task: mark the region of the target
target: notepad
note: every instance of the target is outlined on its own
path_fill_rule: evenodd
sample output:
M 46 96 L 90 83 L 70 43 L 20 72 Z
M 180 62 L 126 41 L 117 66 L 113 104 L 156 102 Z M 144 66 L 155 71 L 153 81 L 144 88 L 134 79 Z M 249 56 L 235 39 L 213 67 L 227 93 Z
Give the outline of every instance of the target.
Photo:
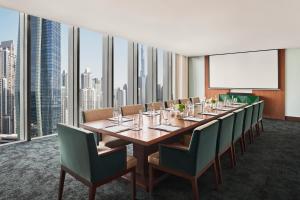
M 220 115 L 218 113 L 210 112 L 204 112 L 200 114 L 205 115 L 210 115 L 215 116 Z
M 187 117 L 183 118 L 183 120 L 190 121 L 194 121 L 199 122 L 203 120 L 204 120 L 204 119 L 193 117 Z
M 241 104 L 232 104 L 234 105 L 229 105 L 226 107 L 237 108 L 241 106 Z
M 143 115 L 150 115 L 148 116 L 153 115 L 153 112 L 149 111 L 148 111 L 147 112 L 143 112 Z M 155 112 L 154 115 L 159 115 L 159 112 Z
M 153 129 L 165 131 L 170 132 L 176 131 L 180 129 L 180 127 L 167 125 L 156 125 L 158 126 L 150 127 Z
M 227 107 L 224 107 L 220 108 L 216 108 L 216 110 L 227 111 L 229 111 L 233 109 L 228 107 Z
M 125 131 L 130 130 L 130 128 L 125 126 L 119 125 L 121 126 L 113 126 L 105 128 L 103 130 L 115 133 L 117 133 Z
M 132 118 L 122 117 L 122 122 L 126 122 L 134 120 Z M 114 121 L 118 121 L 118 117 L 114 117 L 112 118 L 108 118 L 108 120 Z

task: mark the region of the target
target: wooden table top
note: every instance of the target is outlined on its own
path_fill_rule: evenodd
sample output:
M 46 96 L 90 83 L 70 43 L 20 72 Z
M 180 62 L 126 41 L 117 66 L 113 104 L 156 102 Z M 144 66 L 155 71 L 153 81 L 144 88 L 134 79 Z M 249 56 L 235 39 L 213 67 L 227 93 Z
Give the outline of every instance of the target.
M 246 105 L 241 105 L 232 109 L 227 111 L 214 110 L 217 114 L 216 116 L 210 115 L 195 114 L 195 117 L 203 119 L 203 120 L 199 122 L 182 120 L 175 117 L 171 117 L 170 122 L 172 126 L 180 127 L 180 129 L 172 132 L 157 130 L 149 127 L 152 127 L 159 124 L 159 115 L 151 117 L 149 116 L 143 115 L 143 122 L 140 130 L 129 130 L 117 133 L 105 130 L 106 127 L 110 126 L 115 124 L 115 122 L 110 120 L 103 120 L 88 122 L 80 125 L 82 128 L 98 133 L 110 135 L 139 145 L 147 146 L 155 144 L 167 139 L 175 136 L 184 132 L 190 131 L 197 127 L 227 114 L 231 112 L 240 108 L 244 107 Z M 122 125 L 130 127 L 133 127 L 133 121 L 129 121 L 127 122 L 123 122 Z M 133 114 L 125 117 L 128 118 L 134 118 Z M 199 109 L 195 108 L 195 113 L 199 113 Z

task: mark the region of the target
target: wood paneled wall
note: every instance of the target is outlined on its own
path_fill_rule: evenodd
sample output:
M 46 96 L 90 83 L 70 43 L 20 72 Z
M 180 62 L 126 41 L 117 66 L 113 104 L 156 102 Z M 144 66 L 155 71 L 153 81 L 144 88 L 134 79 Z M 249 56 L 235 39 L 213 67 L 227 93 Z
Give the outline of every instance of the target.
M 285 49 L 280 49 L 278 52 L 279 77 L 279 89 L 277 90 L 253 90 L 252 92 L 253 94 L 258 96 L 265 101 L 264 117 L 269 118 L 276 119 L 280 119 L 284 120 L 285 118 Z M 219 94 L 225 94 L 231 91 L 228 89 L 210 89 L 209 86 L 209 56 L 205 56 L 205 94 L 207 98 L 213 97 Z

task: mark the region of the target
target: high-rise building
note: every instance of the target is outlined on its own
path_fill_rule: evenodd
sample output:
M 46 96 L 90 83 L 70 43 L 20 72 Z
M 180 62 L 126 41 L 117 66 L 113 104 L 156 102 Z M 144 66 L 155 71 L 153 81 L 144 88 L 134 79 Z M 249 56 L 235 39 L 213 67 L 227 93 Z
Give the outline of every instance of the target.
M 56 132 L 57 123 L 61 122 L 61 79 L 60 81 L 61 73 L 61 43 L 60 45 L 61 37 L 61 28 L 59 23 L 44 19 L 32 16 L 30 21 L 31 33 L 31 100 L 31 128 L 32 136 L 39 136 L 51 134 Z
M 15 91 L 15 54 L 13 40 L 3 41 L 0 44 L 0 133 L 5 134 L 9 134 L 14 133 L 15 107 L 14 95 Z
M 68 106 L 67 108 L 68 102 L 68 73 L 64 72 L 66 71 L 64 69 L 61 76 L 61 97 L 62 105 L 61 112 L 62 123 L 68 123 Z
M 84 73 L 81 74 L 81 87 L 82 89 L 87 88 L 91 88 L 92 85 L 91 82 L 92 84 L 91 80 L 92 82 L 91 77 L 91 73 L 89 69 L 90 68 L 86 68 L 84 72 Z
M 140 72 L 138 80 L 138 84 L 139 88 L 138 93 L 139 99 L 139 103 L 146 103 L 147 96 L 146 89 L 146 83 L 147 79 L 145 71 L 145 65 L 144 52 L 144 48 L 142 47 L 141 49 L 140 60 L 141 58 L 140 63 L 139 68 L 140 66 Z

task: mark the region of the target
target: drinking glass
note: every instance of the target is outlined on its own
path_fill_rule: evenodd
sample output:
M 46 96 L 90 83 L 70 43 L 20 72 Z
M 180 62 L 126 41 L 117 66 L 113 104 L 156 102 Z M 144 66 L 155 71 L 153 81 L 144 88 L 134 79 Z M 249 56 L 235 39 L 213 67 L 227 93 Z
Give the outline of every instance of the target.
M 137 114 L 133 116 L 133 130 L 140 130 L 140 114 Z
M 118 109 L 114 109 L 113 112 L 113 117 L 114 123 L 118 123 L 119 117 L 119 110 Z
M 163 118 L 166 125 L 169 125 L 170 123 L 170 111 L 164 110 L 163 113 Z
M 118 125 L 121 125 L 122 123 L 122 113 L 120 111 L 118 114 Z

